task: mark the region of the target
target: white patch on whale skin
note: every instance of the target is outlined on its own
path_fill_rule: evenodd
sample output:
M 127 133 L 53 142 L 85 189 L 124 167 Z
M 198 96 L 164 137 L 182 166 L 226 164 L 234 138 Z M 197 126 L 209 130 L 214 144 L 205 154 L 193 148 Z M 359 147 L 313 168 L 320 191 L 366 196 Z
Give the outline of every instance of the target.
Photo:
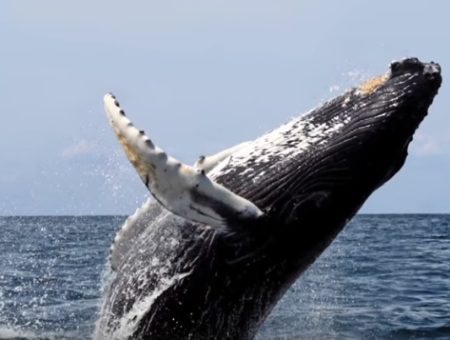
M 277 162 L 282 163 L 294 158 L 315 146 L 323 146 L 327 144 L 331 135 L 339 133 L 354 117 L 353 113 L 365 107 L 367 103 L 358 101 L 350 108 L 349 104 L 355 96 L 365 97 L 368 91 L 374 91 L 388 79 L 388 75 L 382 77 L 378 77 L 379 81 L 374 83 L 374 87 L 364 88 L 364 84 L 358 88 L 350 90 L 343 95 L 343 100 L 340 107 L 348 110 L 345 115 L 337 116 L 321 124 L 316 124 L 310 114 L 313 110 L 307 112 L 301 116 L 297 117 L 251 142 L 246 143 L 243 147 L 238 149 L 210 170 L 209 175 L 212 179 L 232 173 L 236 167 L 245 168 L 243 173 L 254 182 L 260 179 L 267 174 L 267 170 Z M 411 81 L 414 77 L 415 73 L 405 74 L 405 79 L 397 83 L 402 86 L 405 92 L 415 85 Z M 393 108 L 397 107 L 400 93 L 382 102 L 386 107 Z
M 143 131 L 136 129 L 120 107 L 115 97 L 111 94 L 105 94 L 104 99 L 104 106 L 112 127 L 118 138 L 129 160 L 133 164 L 142 180 L 158 202 L 170 211 L 177 215 L 192 221 L 198 222 L 215 227 L 226 227 L 229 219 L 242 220 L 257 218 L 264 214 L 253 203 L 235 194 L 226 188 L 210 180 L 203 169 L 195 169 L 182 163 L 168 155 L 161 149 L 155 146 Z
M 251 142 L 247 143 L 244 147 L 239 149 L 212 169 L 209 174 L 213 179 L 219 176 L 229 174 L 235 167 L 245 167 L 244 174 L 256 181 L 264 176 L 266 173 L 264 165 L 269 164 L 271 167 L 276 161 L 283 162 L 288 161 L 316 145 L 323 145 L 327 143 L 327 138 L 332 134 L 338 133 L 351 119 L 350 113 L 344 117 L 336 117 L 322 124 L 314 124 L 313 117 L 308 116 L 309 112 L 299 117 L 295 118 L 289 122 Z M 252 164 L 255 166 L 248 166 Z

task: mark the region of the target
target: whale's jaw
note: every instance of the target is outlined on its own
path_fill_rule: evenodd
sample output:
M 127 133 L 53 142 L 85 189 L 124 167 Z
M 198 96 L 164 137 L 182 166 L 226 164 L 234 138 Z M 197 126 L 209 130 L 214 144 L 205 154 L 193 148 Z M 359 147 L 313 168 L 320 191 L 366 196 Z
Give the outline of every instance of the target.
M 215 229 L 175 216 L 156 203 L 146 205 L 133 217 L 137 230 L 128 247 L 121 245 L 123 259 L 117 263 L 116 271 L 106 291 L 105 300 L 97 327 L 97 339 L 251 339 L 272 308 L 290 285 L 320 254 L 355 213 L 371 193 L 388 180 L 401 168 L 407 155 L 407 148 L 417 127 L 425 116 L 441 83 L 440 68 L 435 63 L 423 64 L 414 58 L 392 63 L 390 73 L 354 89 L 251 143 L 236 152 L 212 169 L 209 175 L 217 182 L 257 205 L 264 213 L 263 218 L 238 226 L 231 224 L 225 229 Z

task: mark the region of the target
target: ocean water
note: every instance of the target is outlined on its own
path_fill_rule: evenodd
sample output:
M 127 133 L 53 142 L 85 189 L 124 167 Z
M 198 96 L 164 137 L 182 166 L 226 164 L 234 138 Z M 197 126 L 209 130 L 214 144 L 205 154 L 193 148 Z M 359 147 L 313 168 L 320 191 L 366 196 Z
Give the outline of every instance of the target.
M 290 289 L 274 310 L 259 332 L 257 340 L 275 339 L 450 339 L 450 215 L 358 215 L 353 220 L 319 259 Z M 0 339 L 90 339 L 96 319 L 101 296 L 101 284 L 105 270 L 108 250 L 116 230 L 125 217 L 121 216 L 92 216 L 88 217 L 0 217 Z

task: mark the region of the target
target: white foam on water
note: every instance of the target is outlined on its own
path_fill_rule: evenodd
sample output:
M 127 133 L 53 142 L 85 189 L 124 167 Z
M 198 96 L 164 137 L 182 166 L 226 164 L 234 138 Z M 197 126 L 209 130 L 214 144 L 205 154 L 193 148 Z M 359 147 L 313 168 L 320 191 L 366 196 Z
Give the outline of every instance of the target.
M 0 328 L 0 339 L 4 340 L 5 339 L 24 338 L 31 339 L 36 338 L 36 335 L 31 332 L 27 332 L 7 327 L 9 326 L 3 326 L 1 327 Z
M 66 339 L 69 340 L 85 340 L 79 334 L 74 332 L 70 332 L 58 333 L 57 331 L 53 332 L 40 332 L 28 330 L 24 330 L 13 327 L 5 326 L 0 326 L 0 340 L 62 340 Z

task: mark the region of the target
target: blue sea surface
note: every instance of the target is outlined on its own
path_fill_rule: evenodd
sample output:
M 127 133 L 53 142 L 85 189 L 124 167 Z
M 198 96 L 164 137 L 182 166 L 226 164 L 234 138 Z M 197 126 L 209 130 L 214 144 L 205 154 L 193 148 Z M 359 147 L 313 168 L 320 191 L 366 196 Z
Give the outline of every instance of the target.
M 450 215 L 358 215 L 344 230 L 326 251 L 286 294 L 263 325 L 257 337 L 258 340 L 275 339 L 450 339 Z M 102 293 L 101 289 L 109 248 L 116 230 L 126 217 L 120 216 L 50 217 L 0 217 L 0 339 L 90 339 L 94 329 Z

